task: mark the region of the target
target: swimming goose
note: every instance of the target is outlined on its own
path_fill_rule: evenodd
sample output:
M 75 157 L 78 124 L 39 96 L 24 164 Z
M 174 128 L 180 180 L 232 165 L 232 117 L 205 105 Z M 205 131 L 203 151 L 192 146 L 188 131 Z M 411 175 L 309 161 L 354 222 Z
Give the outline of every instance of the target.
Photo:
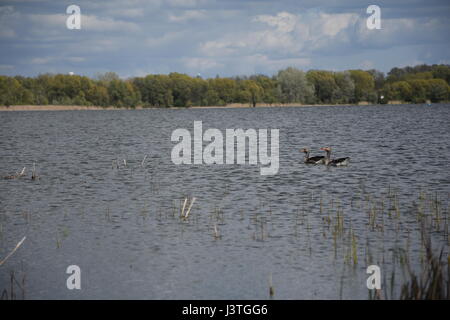
M 309 155 L 310 151 L 308 149 L 304 148 L 300 150 L 300 151 L 305 153 L 304 162 L 304 163 L 309 164 L 324 164 L 325 162 L 325 157 L 323 156 L 319 156 L 309 157 Z
M 326 151 L 325 163 L 326 165 L 337 166 L 344 166 L 348 165 L 349 161 L 350 161 L 350 157 L 346 157 L 335 159 L 331 159 L 331 148 L 329 147 L 324 147 L 319 150 Z

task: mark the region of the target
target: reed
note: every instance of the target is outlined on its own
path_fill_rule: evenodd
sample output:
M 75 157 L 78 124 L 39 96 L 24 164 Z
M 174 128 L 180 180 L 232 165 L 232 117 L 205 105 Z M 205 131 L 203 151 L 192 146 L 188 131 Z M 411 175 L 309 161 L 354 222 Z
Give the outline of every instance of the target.
M 186 197 L 183 204 L 180 215 L 181 218 L 184 218 L 184 213 L 185 209 L 188 199 L 187 197 Z
M 107 222 L 111 222 L 112 220 L 109 205 L 106 209 L 105 215 L 105 219 Z
M 0 300 L 17 300 L 16 287 L 16 285 L 21 292 L 22 301 L 23 300 L 25 299 L 25 290 L 26 274 L 24 273 L 20 282 L 18 280 L 15 274 L 15 273 L 13 269 L 10 273 L 10 288 L 9 295 L 7 289 L 3 290 L 1 295 Z
M 26 173 L 25 174 L 26 170 L 26 166 L 25 168 L 24 166 L 21 172 L 16 172 L 15 174 L 11 175 L 4 176 L 4 179 L 8 180 L 17 179 L 25 175 Z
M 56 235 L 56 247 L 58 250 L 61 246 L 61 241 L 59 236 L 59 232 L 57 230 Z
M 38 180 L 39 178 L 39 177 L 36 173 L 36 168 L 35 163 L 33 163 L 33 167 L 31 179 L 34 180 Z
M 1 266 L 16 252 L 22 245 L 26 239 L 26 236 L 19 241 L 15 247 L 4 259 L 0 261 L 0 266 Z
M 145 155 L 141 163 L 141 167 L 144 167 L 144 164 L 147 157 L 147 155 Z
M 406 264 L 407 268 L 407 275 L 409 279 L 401 288 L 400 299 L 405 300 L 435 300 L 450 299 L 449 292 L 450 287 L 449 283 L 450 271 L 448 271 L 450 259 L 447 256 L 447 275 L 445 275 L 445 269 L 443 261 L 443 249 L 438 256 L 434 255 L 431 249 L 431 245 L 427 242 L 426 247 L 426 258 L 427 262 L 424 266 L 420 274 L 418 275 L 412 271 L 408 264 Z
M 186 218 L 184 219 L 187 219 L 194 203 L 196 199 L 195 197 L 193 198 L 192 199 L 186 213 L 184 217 Z
M 218 230 L 217 225 L 218 224 L 214 224 L 214 228 L 213 231 L 214 231 L 213 235 L 215 240 L 220 239 L 221 237 L 221 236 Z
M 275 292 L 273 284 L 272 273 L 270 273 L 269 276 L 269 296 L 272 298 L 274 296 Z
M 358 257 L 357 250 L 358 252 L 357 242 L 357 238 L 354 232 L 353 231 L 351 236 L 352 242 L 351 241 L 352 252 L 352 256 L 353 264 L 356 265 L 358 264 Z

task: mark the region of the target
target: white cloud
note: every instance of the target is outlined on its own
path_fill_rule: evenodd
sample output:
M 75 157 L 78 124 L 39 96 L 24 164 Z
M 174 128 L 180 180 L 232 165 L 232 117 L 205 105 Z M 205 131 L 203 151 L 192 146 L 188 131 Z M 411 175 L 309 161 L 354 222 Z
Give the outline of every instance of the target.
M 253 21 L 258 22 L 262 22 L 268 24 L 269 26 L 276 27 L 277 31 L 283 32 L 284 33 L 293 31 L 295 26 L 297 22 L 297 17 L 294 15 L 287 12 L 281 12 L 274 16 L 266 15 L 262 15 L 256 16 L 253 20 Z
M 2 28 L 0 25 L 0 38 L 13 38 L 16 34 L 14 30 L 9 28 Z
M 328 14 L 322 13 L 319 15 L 319 19 L 321 26 L 321 33 L 326 36 L 330 37 L 334 37 L 340 32 L 350 27 L 355 25 L 359 18 L 356 14 L 352 14 L 348 13 L 344 14 Z
M 135 32 L 140 30 L 139 26 L 134 23 L 110 18 L 100 17 L 93 15 L 86 15 L 82 13 L 81 16 L 81 29 L 91 31 L 98 31 L 102 32 L 107 31 L 118 31 Z M 27 17 L 40 28 L 45 27 L 62 29 L 66 29 L 66 21 L 69 15 L 61 14 L 31 14 Z
M 288 66 L 300 68 L 306 67 L 311 64 L 311 59 L 307 58 L 283 58 L 281 59 L 271 58 L 266 55 L 258 54 L 248 56 L 244 59 L 247 63 L 255 65 L 257 67 L 263 67 L 271 71 L 277 71 Z
M 64 59 L 70 62 L 83 62 L 87 60 L 83 57 L 73 56 L 75 57 L 67 57 Z
M 96 16 L 90 15 L 82 15 L 82 28 L 87 30 L 102 31 L 122 31 L 135 32 L 141 30 L 137 24 L 131 22 L 116 20 L 109 18 L 101 18 Z
M 207 0 L 166 0 L 166 1 L 170 6 L 177 7 L 190 7 L 188 8 L 196 7 L 207 2 Z
M 31 59 L 30 63 L 33 64 L 46 64 L 55 59 L 51 58 L 52 57 L 41 57 L 39 58 L 40 57 Z
M 202 58 L 194 57 L 192 58 L 184 58 L 182 59 L 185 66 L 191 70 L 194 71 L 198 72 L 199 71 L 203 71 L 224 66 L 223 64 L 219 63 L 213 59 L 207 58 Z
M 328 14 L 315 12 L 295 15 L 287 12 L 281 12 L 275 15 L 259 15 L 250 20 L 254 23 L 261 24 L 260 30 L 254 31 L 246 31 L 239 33 L 227 34 L 220 38 L 202 43 L 199 50 L 206 55 L 234 55 L 258 53 L 297 56 L 321 49 L 331 44 L 341 44 L 349 41 L 350 37 L 344 33 L 347 31 L 352 32 L 358 20 L 357 14 Z
M 181 39 L 184 34 L 184 32 L 169 32 L 159 37 L 151 37 L 147 38 L 144 42 L 146 46 L 151 47 L 162 47 L 167 45 L 173 43 L 178 40 Z
M 55 62 L 71 62 L 80 63 L 85 61 L 86 59 L 83 57 L 70 56 L 68 57 L 48 56 L 46 57 L 37 57 L 30 60 L 30 64 L 39 65 L 43 65 Z
M 13 70 L 15 67 L 12 65 L 1 64 L 0 66 L 0 70 Z
M 27 17 L 31 22 L 36 24 L 36 26 L 41 28 L 44 27 L 52 27 L 59 26 L 62 28 L 66 28 L 66 20 L 68 16 L 69 15 L 61 14 L 29 14 Z
M 0 6 L 0 38 L 12 38 L 16 36 L 16 33 L 12 25 L 18 21 L 19 21 L 19 13 L 15 11 L 13 7 L 11 6 Z
M 411 18 L 397 18 L 395 19 L 381 19 L 381 30 L 370 30 L 365 26 L 365 21 L 361 21 L 358 28 L 357 39 L 358 43 L 369 48 L 384 48 L 409 45 L 414 44 L 422 45 L 434 43 L 442 43 L 442 36 L 448 34 L 448 18 L 419 18 L 415 19 Z
M 47 1 L 44 6 L 30 0 L 8 1 L 8 5 L 0 4 L 0 41 L 2 45 L 1 64 L 15 66 L 13 71 L 3 67 L 4 73 L 31 74 L 41 72 L 66 70 L 61 66 L 75 64 L 77 72 L 116 71 L 120 74 L 132 75 L 138 71 L 166 73 L 174 71 L 196 73 L 200 71 L 206 76 L 213 76 L 217 73 L 229 75 L 274 72 L 285 67 L 343 69 L 375 66 L 385 71 L 404 62 L 409 64 L 415 61 L 434 63 L 449 60 L 448 27 L 450 22 L 443 12 L 448 11 L 449 4 L 432 5 L 416 4 L 407 10 L 401 6 L 386 4 L 383 8 L 381 30 L 369 30 L 366 26 L 367 13 L 353 0 L 342 5 L 330 5 L 323 1 L 316 2 L 276 1 L 254 0 L 249 1 L 207 0 L 131 0 L 124 2 L 119 0 L 97 1 L 79 0 L 82 16 L 81 31 L 67 31 L 65 5 Z
M 372 69 L 374 68 L 374 64 L 373 61 L 369 60 L 364 60 L 360 63 L 360 67 L 365 70 Z
M 186 10 L 185 12 L 180 15 L 177 16 L 172 14 L 169 15 L 169 21 L 172 22 L 183 22 L 193 20 L 197 20 L 202 19 L 206 17 L 206 11 L 204 10 Z
M 120 8 L 118 9 L 112 10 L 111 13 L 112 15 L 121 17 L 132 18 L 140 17 L 144 16 L 144 9 L 142 8 L 129 8 L 123 9 L 125 8 Z

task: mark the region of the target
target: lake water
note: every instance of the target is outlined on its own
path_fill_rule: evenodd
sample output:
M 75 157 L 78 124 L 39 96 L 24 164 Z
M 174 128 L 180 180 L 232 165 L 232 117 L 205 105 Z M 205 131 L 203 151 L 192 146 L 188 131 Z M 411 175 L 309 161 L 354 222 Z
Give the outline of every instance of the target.
M 27 168 L 25 178 L 0 181 L 0 259 L 4 258 L 25 235 L 26 241 L 0 268 L 0 290 L 10 291 L 10 274 L 12 270 L 20 283 L 25 275 L 25 299 L 269 299 L 269 280 L 271 276 L 275 294 L 272 299 L 368 299 L 366 266 L 377 263 L 388 283 L 395 265 L 393 255 L 400 247 L 407 251 L 413 268 L 420 271 L 420 258 L 423 253 L 414 205 L 418 203 L 419 192 L 426 193 L 425 202 L 438 196 L 440 209 L 439 227 L 430 228 L 435 252 L 448 251 L 448 209 L 450 189 L 450 104 L 436 104 L 429 107 L 423 105 L 217 109 L 24 112 L 0 112 L 0 176 L 6 176 Z M 261 176 L 258 165 L 173 165 L 170 155 L 174 144 L 170 140 L 172 130 L 185 127 L 192 132 L 195 120 L 203 120 L 203 129 L 217 128 L 225 132 L 225 128 L 276 128 L 280 130 L 280 169 L 276 176 Z M 300 148 L 310 147 L 313 155 L 319 154 L 322 146 L 332 146 L 334 157 L 351 156 L 349 167 L 305 166 Z M 81 270 L 81 290 L 67 290 L 66 267 L 77 264 Z M 180 219 L 180 209 L 186 197 L 197 198 L 187 219 Z M 332 233 L 339 214 L 343 216 L 345 230 L 341 236 Z M 371 206 L 378 212 L 375 225 L 369 222 Z M 30 179 L 34 162 L 40 179 L 36 181 Z M 402 278 L 397 268 L 397 292 Z M 16 287 L 17 298 L 21 298 L 22 291 Z M 113 163 L 116 159 L 120 164 L 119 170 Z M 430 210 L 430 221 L 436 220 Z

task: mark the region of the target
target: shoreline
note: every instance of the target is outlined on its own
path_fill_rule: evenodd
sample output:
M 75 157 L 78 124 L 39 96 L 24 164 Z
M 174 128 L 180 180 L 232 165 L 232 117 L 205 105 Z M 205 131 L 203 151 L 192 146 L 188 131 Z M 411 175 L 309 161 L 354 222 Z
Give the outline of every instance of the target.
M 155 107 L 144 107 L 140 106 L 133 108 L 123 108 L 108 106 L 110 107 L 92 106 L 62 105 L 15 105 L 7 107 L 5 106 L 0 106 L 0 111 L 59 111 L 94 110 L 132 110 L 155 109 L 225 109 L 248 108 L 254 108 L 250 104 L 234 103 L 223 106 L 202 106 L 180 107 L 161 108 Z M 292 107 L 330 107 L 353 106 L 368 106 L 381 105 L 379 104 L 370 104 L 365 102 L 361 102 L 358 104 L 299 104 L 295 103 L 281 104 L 272 104 L 258 103 L 255 108 L 269 108 Z M 412 103 L 404 103 L 397 101 L 385 104 L 386 105 L 410 104 Z

